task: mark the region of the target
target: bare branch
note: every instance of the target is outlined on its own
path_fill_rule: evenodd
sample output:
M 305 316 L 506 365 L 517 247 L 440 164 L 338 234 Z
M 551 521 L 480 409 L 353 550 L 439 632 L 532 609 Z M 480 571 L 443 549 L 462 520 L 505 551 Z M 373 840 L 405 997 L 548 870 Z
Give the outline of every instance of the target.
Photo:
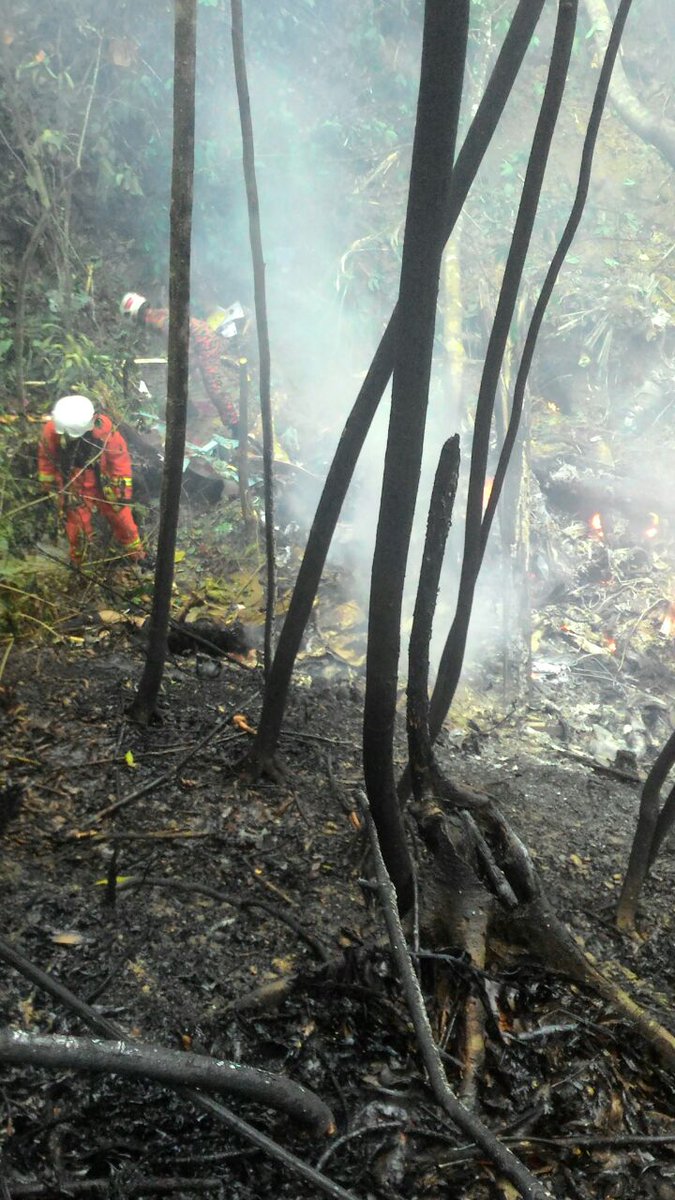
M 45 1067 L 51 1070 L 72 1070 L 80 1072 L 100 1072 L 135 1078 L 146 1078 L 175 1087 L 189 1086 L 227 1094 L 285 1112 L 290 1117 L 311 1127 L 316 1134 L 331 1134 L 336 1127 L 329 1107 L 309 1090 L 287 1078 L 254 1068 L 195 1054 L 121 1040 L 109 1041 L 58 1035 L 45 1036 L 18 1030 L 0 1030 L 0 1061 L 20 1066 Z

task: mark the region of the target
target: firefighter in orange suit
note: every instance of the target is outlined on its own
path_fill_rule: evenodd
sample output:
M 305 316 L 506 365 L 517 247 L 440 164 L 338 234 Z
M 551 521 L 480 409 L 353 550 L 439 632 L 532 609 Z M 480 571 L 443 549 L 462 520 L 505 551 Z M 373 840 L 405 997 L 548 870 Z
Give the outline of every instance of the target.
M 190 316 L 189 324 L 190 334 L 190 349 L 200 373 L 208 398 L 220 416 L 221 421 L 232 437 L 236 437 L 238 432 L 238 410 L 230 398 L 231 384 L 222 363 L 223 337 L 205 320 Z M 168 336 L 169 309 L 151 307 L 146 298 L 136 292 L 125 293 L 120 305 L 121 315 Z
M 126 557 L 134 561 L 144 561 L 146 555 L 131 508 L 132 490 L 132 465 L 126 442 L 107 415 L 96 411 L 91 400 L 78 394 L 59 399 L 44 426 L 38 449 L 39 480 L 45 491 L 55 494 L 59 510 L 63 514 L 72 563 L 79 565 L 93 536 L 92 518 L 95 511 L 101 513 L 109 523 L 113 536 Z

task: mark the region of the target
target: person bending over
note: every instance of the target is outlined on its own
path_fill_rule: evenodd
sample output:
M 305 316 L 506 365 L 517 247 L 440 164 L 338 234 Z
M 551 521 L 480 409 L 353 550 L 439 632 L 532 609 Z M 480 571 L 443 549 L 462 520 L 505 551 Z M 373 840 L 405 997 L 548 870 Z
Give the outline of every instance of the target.
M 238 434 L 238 410 L 230 397 L 230 384 L 222 361 L 223 341 L 221 334 L 206 321 L 195 317 L 190 317 L 190 355 L 201 376 L 208 398 L 218 413 L 222 423 L 233 438 Z M 120 306 L 121 313 L 135 322 L 168 336 L 169 309 L 153 308 L 145 297 L 137 293 L 129 292 L 123 296 Z
M 134 561 L 144 561 L 147 557 L 132 511 L 132 462 L 125 440 L 105 413 L 97 412 L 91 400 L 81 395 L 69 395 L 58 400 L 44 425 L 38 448 L 38 479 L 44 490 L 54 495 L 63 518 L 73 564 L 80 565 L 93 536 L 93 514 L 97 511 L 107 520 L 114 538 L 125 556 Z

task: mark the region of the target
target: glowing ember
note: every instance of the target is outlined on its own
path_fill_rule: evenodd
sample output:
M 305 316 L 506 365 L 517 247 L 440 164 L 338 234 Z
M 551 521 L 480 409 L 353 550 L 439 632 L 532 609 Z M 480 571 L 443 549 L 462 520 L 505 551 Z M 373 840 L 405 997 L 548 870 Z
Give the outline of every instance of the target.
M 483 513 L 486 508 L 491 495 L 493 485 L 494 481 L 494 477 L 488 476 L 485 482 L 483 492 Z
M 605 635 L 605 641 L 606 647 L 610 654 L 615 654 L 617 651 L 617 644 L 614 638 L 609 635 Z
M 589 526 L 592 536 L 599 540 L 604 540 L 604 531 L 600 513 L 596 513 L 589 519 Z
M 643 532 L 643 537 L 646 539 L 654 539 L 657 535 L 659 531 L 659 526 L 660 522 L 658 514 L 654 513 L 649 513 L 648 516 L 650 523 Z
M 671 602 L 665 617 L 660 628 L 660 632 L 665 636 L 675 636 L 675 602 Z

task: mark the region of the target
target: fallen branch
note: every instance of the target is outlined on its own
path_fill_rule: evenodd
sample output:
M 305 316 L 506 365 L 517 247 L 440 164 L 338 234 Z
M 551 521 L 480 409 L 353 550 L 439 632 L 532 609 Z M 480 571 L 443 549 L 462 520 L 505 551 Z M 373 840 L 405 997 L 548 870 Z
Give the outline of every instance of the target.
M 318 1135 L 331 1134 L 335 1129 L 334 1119 L 329 1107 L 311 1091 L 285 1077 L 251 1067 L 195 1054 L 125 1041 L 104 1041 L 71 1036 L 33 1034 L 22 1030 L 0 1029 L 0 1061 L 14 1065 L 83 1072 L 98 1072 L 152 1080 L 172 1086 L 186 1086 L 224 1093 L 277 1110 L 308 1126 Z
M 118 884 L 118 890 L 126 890 L 132 887 L 149 886 L 164 889 L 176 894 L 191 895 L 202 895 L 221 903 L 229 904 L 238 909 L 256 908 L 285 924 L 296 933 L 299 938 L 306 943 L 320 961 L 327 962 L 329 957 L 325 949 L 318 940 L 291 917 L 277 907 L 255 898 L 238 897 L 207 885 L 188 883 L 172 878 L 162 879 L 152 876 L 129 876 Z
M 165 1195 L 173 1193 L 205 1193 L 218 1195 L 223 1186 L 223 1179 L 215 1177 L 194 1178 L 166 1177 L 139 1177 L 134 1173 L 133 1177 L 124 1179 L 124 1195 L 128 1197 L 139 1195 L 144 1196 Z M 107 1198 L 111 1195 L 111 1179 L 81 1179 L 66 1177 L 59 1177 L 59 1191 L 62 1196 L 97 1195 Z M 18 1181 L 8 1180 L 12 1190 L 6 1193 L 9 1200 L 52 1200 L 55 1194 L 54 1185 L 35 1182 Z
M 420 987 L 407 946 L 397 907 L 396 893 L 388 874 L 380 848 L 377 833 L 364 796 L 363 801 L 375 866 L 380 897 L 392 952 L 397 965 L 401 984 L 414 1026 L 418 1045 L 436 1099 L 456 1124 L 484 1151 L 500 1172 L 516 1186 L 524 1200 L 551 1200 L 551 1195 L 505 1145 L 500 1142 L 483 1123 L 463 1106 L 449 1087 L 439 1050 L 434 1040 Z
M 126 833 L 120 833 L 114 832 L 104 833 L 93 830 L 71 832 L 67 838 L 87 839 L 94 844 L 105 842 L 149 841 L 170 840 L 190 840 L 212 838 L 222 838 L 222 834 L 211 831 L 177 830 L 161 830 L 145 832 L 130 831 Z
M 356 1200 L 355 1196 L 288 1151 L 279 1144 L 210 1097 L 188 1088 L 180 1088 L 181 1093 L 198 1108 L 212 1115 L 222 1124 L 285 1166 L 292 1172 L 335 1200 Z M 58 981 L 35 965 L 4 939 L 0 936 L 0 959 L 8 963 L 43 990 L 59 1000 L 68 1008 L 78 1014 L 88 1026 L 105 1037 L 116 1039 L 124 1036 L 122 1030 L 113 1022 L 103 1017 Z
M 666 1146 L 675 1143 L 675 1135 L 607 1135 L 574 1136 L 555 1138 L 550 1138 L 535 1136 L 503 1136 L 504 1144 L 521 1146 L 527 1148 L 547 1147 L 553 1149 L 568 1149 L 578 1151 L 603 1147 L 613 1149 L 647 1149 L 654 1146 L 662 1145 Z M 458 1165 L 474 1160 L 479 1152 L 475 1146 L 466 1145 L 450 1150 L 438 1164 L 439 1169 L 452 1165 Z M 409 1136 L 414 1136 L 416 1131 L 405 1129 Z

